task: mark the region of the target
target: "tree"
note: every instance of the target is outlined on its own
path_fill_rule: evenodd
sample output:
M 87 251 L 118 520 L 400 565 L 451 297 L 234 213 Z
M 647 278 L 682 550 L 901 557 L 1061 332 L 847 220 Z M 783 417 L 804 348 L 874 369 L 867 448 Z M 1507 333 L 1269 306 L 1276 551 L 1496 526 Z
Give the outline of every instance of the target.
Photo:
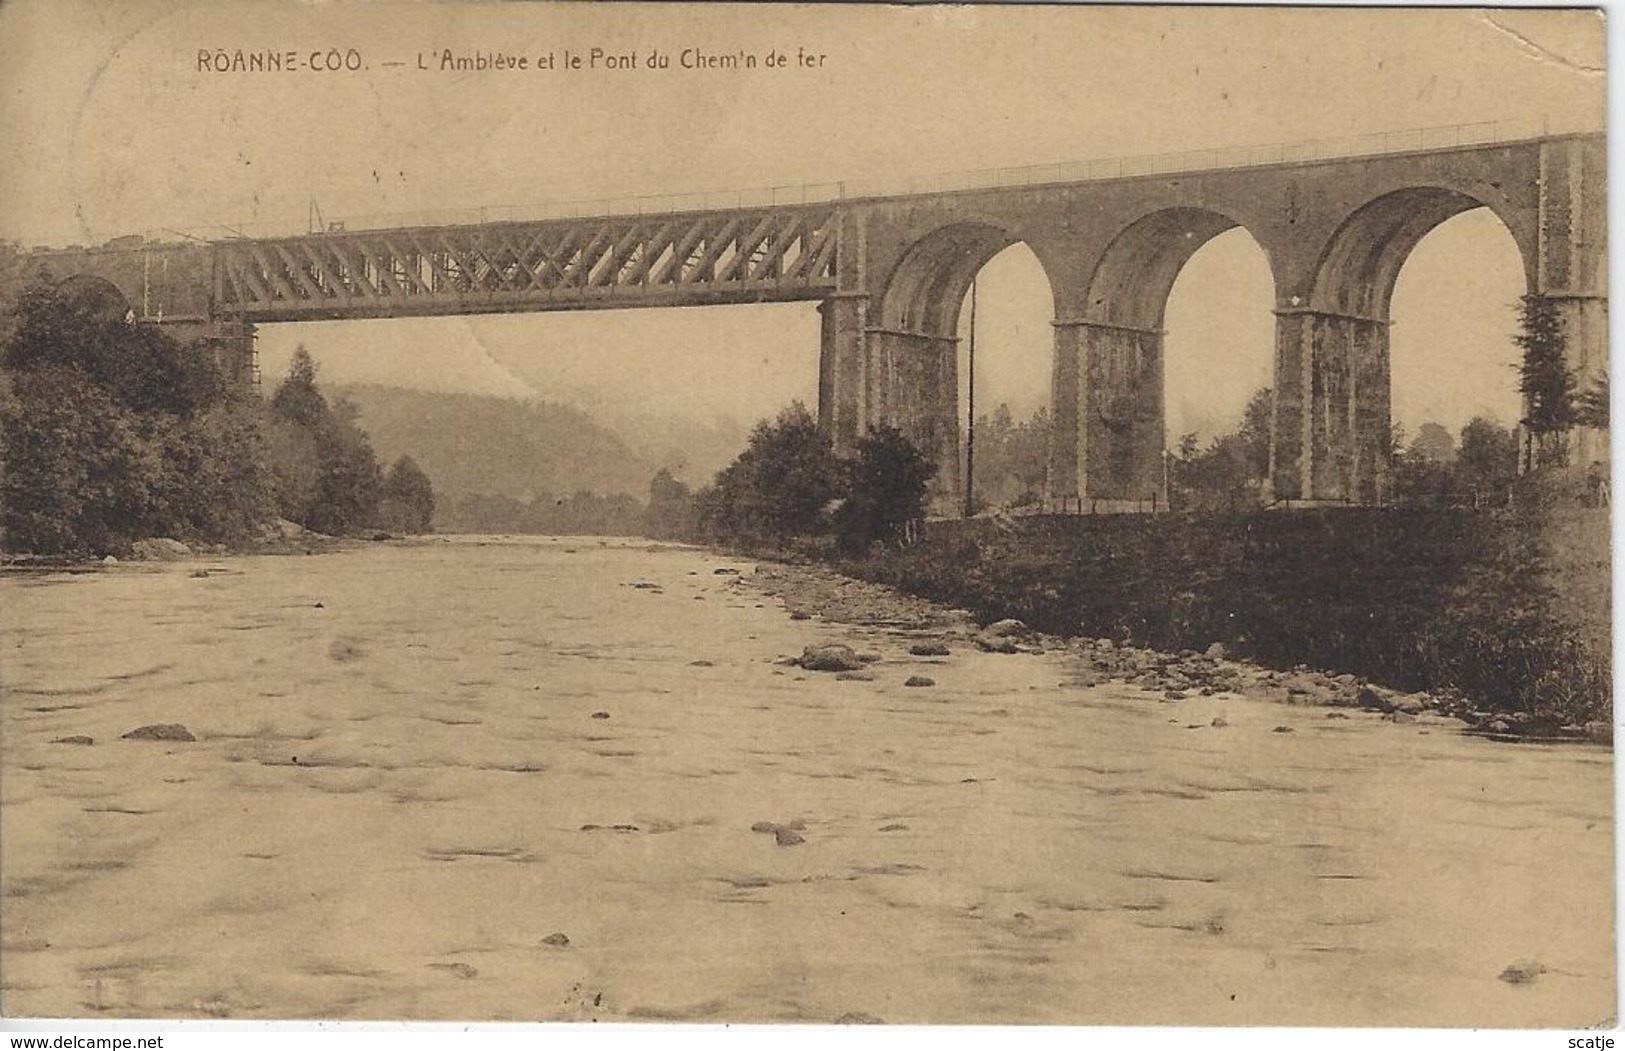
M 1213 438 L 1206 449 L 1201 449 L 1195 432 L 1184 434 L 1170 456 L 1170 506 L 1190 510 L 1234 510 L 1259 504 L 1269 465 L 1270 425 L 1273 403 L 1271 391 L 1266 387 L 1254 393 L 1244 410 L 1238 430 Z
M 336 535 L 354 532 L 372 525 L 375 519 L 382 488 L 382 472 L 366 434 L 358 427 L 356 407 L 341 400 L 334 408 L 327 421 L 315 430 L 318 465 L 317 501 L 305 525 L 320 532 Z
M 164 458 L 172 467 L 173 489 L 165 503 L 174 516 L 185 522 L 182 534 L 221 544 L 246 537 L 275 514 L 274 481 L 270 467 L 266 442 L 268 418 L 260 399 L 246 391 L 199 412 L 171 430 Z
M 122 551 L 135 539 L 160 535 L 214 541 L 241 538 L 269 514 L 269 496 L 259 415 L 251 396 L 226 384 L 210 355 L 199 345 L 183 345 L 157 327 L 131 323 L 121 300 L 106 285 L 75 281 L 29 288 L 21 294 L 0 360 L 11 377 L 11 395 L 0 411 L 0 455 L 5 461 L 0 497 L 7 546 L 41 553 Z
M 271 460 L 279 513 L 319 533 L 342 534 L 369 527 L 375 522 L 382 488 L 382 473 L 365 432 L 359 428 L 357 407 L 343 400 L 331 406 L 318 388 L 316 364 L 302 346 L 295 353 L 287 377 L 280 383 L 271 400 Z
M 21 374 L 13 384 L 13 399 L 0 417 L 0 443 L 6 466 L 0 504 L 4 509 L 6 542 L 11 549 L 47 554 L 124 551 L 134 539 L 151 534 L 151 480 L 144 469 L 152 447 L 142 439 L 138 415 L 117 403 L 110 393 L 73 369 L 54 367 Z
M 847 496 L 834 518 L 841 547 L 849 551 L 863 551 L 876 541 L 892 540 L 900 536 L 907 523 L 924 517 L 927 486 L 938 468 L 899 431 L 890 427 L 881 427 L 859 440 L 855 460 L 848 465 Z
M 1249 400 L 1244 410 L 1241 426 L 1238 432 L 1250 477 L 1260 480 L 1266 480 L 1269 473 L 1272 424 L 1274 406 L 1272 388 L 1258 389 Z
M 705 528 L 723 537 L 781 539 L 828 531 L 824 507 L 838 495 L 840 470 L 829 439 L 801 402 L 794 402 L 771 423 L 762 420 L 752 432 L 747 447 L 734 462 L 718 474 L 712 492 L 703 503 Z
M 1422 423 L 1414 438 L 1406 442 L 1403 427 L 1393 424 L 1390 454 L 1390 487 L 1384 496 L 1396 504 L 1416 506 L 1443 505 L 1450 501 L 1456 488 L 1456 440 L 1443 425 L 1431 421 Z
M 1481 416 L 1473 419 L 1463 428 L 1455 466 L 1456 486 L 1462 498 L 1475 504 L 1504 492 L 1517 477 L 1517 439 L 1513 432 L 1492 419 Z
M 688 486 L 675 478 L 668 469 L 662 468 L 650 479 L 649 500 L 644 519 L 644 534 L 653 539 L 689 539 L 693 534 L 695 519 L 694 497 Z
M 1175 458 L 1170 480 L 1175 491 L 1169 495 L 1173 505 L 1180 509 L 1210 511 L 1232 511 L 1258 504 L 1261 492 L 1247 441 L 1238 432 L 1213 438 L 1206 449 L 1198 452 L 1191 449 L 1189 443 L 1182 443 L 1180 453 Z
M 1051 423 L 1047 408 L 1040 407 L 1026 420 L 1016 421 L 1008 405 L 1000 402 L 992 414 L 977 417 L 975 433 L 974 491 L 977 507 L 996 505 L 1020 505 L 1039 501 L 1046 480 Z
M 313 359 L 302 345 L 297 347 L 290 364 L 289 373 L 279 385 L 271 400 L 272 413 L 278 418 L 306 428 L 315 428 L 327 421 L 331 410 L 316 383 L 317 369 Z
M 384 529 L 407 534 L 421 534 L 431 532 L 435 502 L 431 482 L 426 474 L 410 456 L 403 455 L 395 461 L 383 479 L 378 505 L 377 524 Z
M 196 345 L 184 345 L 155 326 L 130 323 L 117 294 L 95 282 L 69 282 L 58 285 L 38 285 L 23 291 L 15 309 L 15 328 L 0 357 L 0 365 L 17 372 L 42 372 L 56 367 L 73 370 L 125 407 L 141 413 L 162 412 L 188 416 L 224 399 L 227 386 L 212 358 Z
M 266 423 L 266 444 L 274 506 L 279 517 L 294 522 L 306 522 L 317 501 L 320 471 L 315 434 L 310 429 L 272 414 Z
M 1008 471 L 1019 487 L 1014 499 L 1017 503 L 1030 504 L 1041 501 L 1047 479 L 1052 421 L 1046 407 L 1039 406 L 1028 419 L 1016 425 L 1009 438 Z
M 1566 342 L 1561 318 L 1554 299 L 1530 293 L 1521 299 L 1519 314 L 1520 330 L 1514 341 L 1522 348 L 1519 390 L 1524 397 L 1525 415 L 1522 421 L 1535 444 L 1533 459 L 1535 466 L 1556 466 L 1566 461 L 1565 433 L 1575 422 L 1574 407 L 1575 379 L 1566 362 Z
M 1422 423 L 1416 435 L 1409 444 L 1407 451 L 1412 458 L 1446 465 L 1456 457 L 1456 440 L 1443 425 L 1430 421 Z
M 1583 426 L 1607 430 L 1610 426 L 1609 378 L 1605 372 L 1595 380 L 1592 386 L 1580 395 L 1575 408 L 1575 422 Z

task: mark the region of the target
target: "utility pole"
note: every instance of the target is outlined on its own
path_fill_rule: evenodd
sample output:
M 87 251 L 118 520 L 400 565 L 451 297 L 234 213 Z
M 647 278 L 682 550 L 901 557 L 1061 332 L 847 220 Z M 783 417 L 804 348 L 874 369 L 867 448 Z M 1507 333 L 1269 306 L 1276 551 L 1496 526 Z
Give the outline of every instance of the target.
M 973 277 L 970 292 L 970 330 L 969 334 L 967 402 L 968 408 L 964 516 L 970 519 L 974 514 L 974 465 L 975 395 L 974 391 L 975 379 L 976 320 L 977 298 L 977 280 Z

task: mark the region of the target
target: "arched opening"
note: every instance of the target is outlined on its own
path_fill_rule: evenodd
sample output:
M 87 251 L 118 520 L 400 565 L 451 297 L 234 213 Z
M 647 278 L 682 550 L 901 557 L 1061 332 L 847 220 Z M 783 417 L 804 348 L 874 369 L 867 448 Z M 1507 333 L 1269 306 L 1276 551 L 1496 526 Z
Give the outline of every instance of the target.
M 1201 440 L 1239 433 L 1243 411 L 1266 380 L 1273 342 L 1269 312 L 1275 300 L 1272 266 L 1257 243 L 1235 218 L 1203 208 L 1170 208 L 1137 219 L 1114 238 L 1092 274 L 1084 317 L 1058 333 L 1058 351 L 1077 358 L 1077 493 L 1097 509 L 1107 503 L 1148 510 L 1168 506 L 1171 494 L 1184 506 L 1231 505 L 1261 494 L 1268 461 L 1254 465 L 1229 445 L 1216 452 Z M 1180 448 L 1179 436 L 1193 431 L 1199 436 Z M 1197 487 L 1205 491 L 1200 502 L 1191 496 Z
M 61 280 L 57 285 L 58 292 L 75 310 L 82 310 L 102 320 L 121 321 L 131 317 L 131 304 L 122 291 L 111 282 L 103 278 L 87 274 L 76 274 Z
M 867 334 L 871 371 L 869 425 L 895 425 L 939 463 L 932 501 L 935 513 L 963 513 L 968 465 L 977 507 L 1040 502 L 1048 460 L 1048 405 L 1054 300 L 1047 273 L 1036 254 L 1006 230 L 989 223 L 961 223 L 935 230 L 909 248 L 892 274 Z M 971 385 L 971 288 L 977 286 L 975 386 Z M 974 395 L 976 418 L 986 425 L 973 435 L 969 416 Z
M 1239 225 L 1236 220 L 1213 211 L 1193 208 L 1170 208 L 1139 218 L 1112 241 L 1094 274 L 1089 293 L 1089 312 L 1092 319 L 1125 327 L 1154 331 L 1161 329 L 1170 292 L 1177 276 L 1195 253 L 1212 239 Z
M 1275 295 L 1273 275 L 1265 252 L 1245 229 L 1237 226 L 1212 238 L 1192 255 L 1177 276 L 1168 297 L 1165 318 L 1164 370 L 1165 412 L 1164 448 L 1169 469 L 1170 501 L 1174 507 L 1226 507 L 1258 504 L 1264 495 L 1269 465 L 1269 422 L 1274 363 Z
M 974 275 L 975 325 L 972 333 L 971 293 L 967 293 L 960 310 L 958 332 L 958 400 L 966 430 L 962 444 L 963 476 L 976 508 L 1031 508 L 1042 504 L 1047 473 L 1052 421 L 1050 407 L 1052 377 L 1054 298 L 1042 263 L 1026 244 L 1017 242 L 996 254 Z
M 879 320 L 883 329 L 950 338 L 958 332 L 958 315 L 972 279 L 990 259 L 1017 241 L 1002 228 L 988 223 L 965 222 L 939 228 L 915 242 L 902 257 L 888 281 L 882 299 Z
M 1486 489 L 1503 491 L 1516 471 L 1515 421 L 1519 415 L 1515 344 L 1517 300 L 1531 284 L 1535 256 L 1532 230 L 1510 223 L 1493 205 L 1453 188 L 1412 187 L 1377 197 L 1352 213 L 1332 239 L 1320 261 L 1306 314 L 1303 347 L 1311 356 L 1312 384 L 1304 393 L 1307 464 L 1301 489 L 1312 498 L 1389 503 L 1454 501 L 1470 489 L 1475 503 Z M 1474 417 L 1485 418 L 1467 434 L 1473 479 L 1455 477 L 1456 447 Z
M 773 418 L 794 400 L 815 411 L 818 392 L 818 315 L 812 303 L 264 324 L 259 329 L 264 395 L 270 397 L 287 372 L 289 359 L 301 344 L 316 358 L 323 393 L 352 400 L 382 464 L 409 454 L 433 480 L 443 528 L 521 532 L 519 521 L 536 519 L 540 507 L 588 493 L 603 501 L 649 500 L 651 479 L 661 469 L 694 491 L 707 484 L 744 449 L 756 421 Z
M 1480 208 L 1446 220 L 1422 238 L 1403 262 L 1390 302 L 1391 421 L 1396 439 L 1392 499 L 1404 502 L 1498 501 L 1517 470 L 1517 426 L 1523 410 L 1519 391 L 1518 302 L 1529 286 L 1517 244 L 1491 210 Z
M 1412 187 L 1383 195 L 1361 206 L 1339 228 L 1321 259 L 1309 305 L 1314 310 L 1385 321 L 1399 272 L 1421 240 L 1452 217 L 1489 205 L 1461 191 L 1439 187 Z M 1526 276 L 1531 273 L 1535 255 L 1531 232 L 1520 233 L 1507 224 L 1504 216 L 1492 211 L 1521 251 Z

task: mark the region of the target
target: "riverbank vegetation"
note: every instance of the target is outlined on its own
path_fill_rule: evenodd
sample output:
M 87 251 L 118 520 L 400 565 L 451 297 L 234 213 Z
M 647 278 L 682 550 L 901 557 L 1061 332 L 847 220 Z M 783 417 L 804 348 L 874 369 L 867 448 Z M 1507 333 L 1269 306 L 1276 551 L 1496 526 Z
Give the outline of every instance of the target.
M 901 539 L 924 516 L 927 489 L 936 469 L 898 430 L 881 426 L 858 441 L 852 456 L 838 456 L 830 439 L 799 401 L 785 409 L 772 421 L 761 421 L 751 434 L 747 448 L 707 486 L 693 495 L 691 509 L 686 515 L 668 500 L 667 519 L 688 524 L 690 539 L 754 549 L 796 546 L 853 553 Z
M 230 381 L 206 342 L 182 343 L 157 327 L 133 323 L 121 301 L 93 283 L 39 284 L 20 295 L 0 355 L 0 543 L 7 551 L 68 557 L 123 554 L 142 539 L 167 538 L 208 545 L 241 545 L 267 534 L 278 517 L 319 533 L 341 535 L 382 528 L 400 532 L 425 531 L 432 511 L 432 488 L 423 473 L 405 456 L 384 476 L 368 441 L 343 401 L 330 405 L 317 387 L 315 364 L 302 351 L 268 403 L 253 389 Z
M 1389 507 L 1265 510 L 1256 494 L 1267 462 L 1268 391 L 1255 396 L 1237 433 L 1176 454 L 1170 478 L 1188 511 L 1147 515 L 989 517 L 919 524 L 930 465 L 894 430 L 865 438 L 856 461 L 840 461 L 805 410 L 794 407 L 756 429 L 746 452 L 691 503 L 670 499 L 666 536 L 710 542 L 760 555 L 825 561 L 846 574 L 969 611 L 984 623 L 1012 617 L 1048 634 L 1099 638 L 1172 653 L 1215 645 L 1275 669 L 1302 666 L 1353 675 L 1396 689 L 1462 695 L 1489 709 L 1516 714 L 1525 728 L 1572 726 L 1611 719 L 1608 517 L 1570 473 L 1540 470 L 1516 477 L 1517 439 L 1493 421 L 1475 418 L 1455 441 L 1442 427 L 1426 426 L 1394 457 L 1401 501 Z M 886 509 L 871 520 L 858 510 L 871 502 Z
M 1364 677 L 1395 689 L 1459 692 L 1490 708 L 1527 714 L 1556 726 L 1611 719 L 1606 511 L 1524 508 L 1506 510 L 1357 508 L 1211 515 L 1117 515 L 1035 518 L 1000 524 L 983 521 L 935 523 L 918 543 L 839 562 L 843 572 L 969 610 L 984 622 L 1011 616 L 1055 635 L 1101 637 L 1166 651 L 1201 650 L 1220 642 L 1228 651 L 1279 669 L 1301 665 Z M 1593 594 L 1577 597 L 1572 581 L 1590 577 Z
M 131 325 L 91 287 L 37 287 L 26 292 L 17 305 L 14 330 L 0 355 L 6 389 L 0 408 L 0 500 L 6 549 L 46 554 L 121 552 L 143 537 L 170 536 L 210 542 L 239 540 L 272 515 L 269 468 L 261 447 L 267 416 L 259 401 L 228 384 L 205 349 L 182 345 L 154 328 Z

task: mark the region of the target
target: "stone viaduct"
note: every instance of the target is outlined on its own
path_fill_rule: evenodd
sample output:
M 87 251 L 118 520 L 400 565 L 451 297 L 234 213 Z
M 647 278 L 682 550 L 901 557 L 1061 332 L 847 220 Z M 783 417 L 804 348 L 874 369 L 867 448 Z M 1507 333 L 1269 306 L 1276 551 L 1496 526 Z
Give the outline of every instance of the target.
M 1007 246 L 1025 242 L 1047 273 L 1054 301 L 1053 419 L 1047 498 L 1053 506 L 1137 502 L 1161 495 L 1164 436 L 1163 319 L 1167 297 L 1180 268 L 1208 239 L 1240 225 L 1268 258 L 1275 285 L 1274 405 L 1270 478 L 1276 500 L 1366 503 L 1382 499 L 1390 428 L 1389 303 L 1400 268 L 1422 236 L 1459 212 L 1489 207 L 1511 233 L 1524 263 L 1528 290 L 1558 301 L 1581 389 L 1606 369 L 1606 145 L 1602 134 L 1562 134 L 1321 158 L 1249 154 L 1168 164 L 1115 162 L 1026 174 L 1031 183 L 885 196 L 835 195 L 823 202 L 395 228 L 189 244 L 126 239 L 99 248 L 30 253 L 23 260 L 59 280 L 99 279 L 114 285 L 136 319 L 204 340 L 247 368 L 255 324 L 309 320 L 815 300 L 823 316 L 818 416 L 840 449 L 849 449 L 869 427 L 896 425 L 938 459 L 943 493 L 960 487 L 957 334 L 961 304 L 978 269 Z M 1599 435 L 1579 435 L 1577 457 L 1602 456 Z

